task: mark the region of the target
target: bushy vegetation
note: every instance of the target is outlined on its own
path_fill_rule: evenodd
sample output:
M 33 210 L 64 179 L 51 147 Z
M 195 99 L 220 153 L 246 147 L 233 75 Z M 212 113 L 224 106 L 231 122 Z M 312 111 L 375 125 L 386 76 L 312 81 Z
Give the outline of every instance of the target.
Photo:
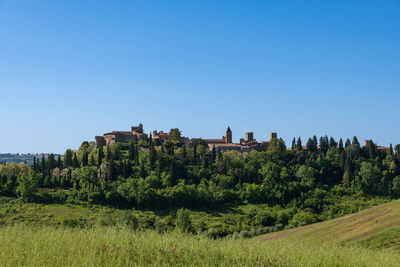
M 290 242 L 275 240 L 265 242 L 253 240 L 230 240 L 224 239 L 214 240 L 201 236 L 196 236 L 180 233 L 175 231 L 163 234 L 150 230 L 144 232 L 134 231 L 127 228 L 115 226 L 111 227 L 97 227 L 85 229 L 74 228 L 34 227 L 26 227 L 21 225 L 0 227 L 0 262 L 6 266 L 352 266 L 397 266 L 400 261 L 400 256 L 396 251 L 388 250 L 377 250 L 373 251 L 355 246 L 345 247 L 334 245 L 324 245 L 309 243 Z
M 239 153 L 235 151 L 226 152 L 206 150 L 206 145 L 200 140 L 196 146 L 188 147 L 182 141 L 178 130 L 173 139 L 164 143 L 154 142 L 151 138 L 134 143 L 119 143 L 113 146 L 95 148 L 93 143 L 83 142 L 77 151 L 67 150 L 62 157 L 47 156 L 35 160 L 31 168 L 22 163 L 0 165 L 0 194 L 9 197 L 18 197 L 24 201 L 53 204 L 101 205 L 120 209 L 150 211 L 155 212 L 154 220 L 145 222 L 148 228 L 170 230 L 177 228 L 184 232 L 205 233 L 214 238 L 233 235 L 251 236 L 284 228 L 300 226 L 332 218 L 357 211 L 400 196 L 400 144 L 388 150 L 381 150 L 371 141 L 361 147 L 357 139 L 336 142 L 333 138 L 322 137 L 318 144 L 317 137 L 309 138 L 305 150 L 300 139 L 294 140 L 291 148 L 287 149 L 282 139 L 273 139 L 266 152 Z M 217 221 L 212 218 L 203 222 L 197 219 L 202 214 L 223 213 L 222 219 Z M 109 214 L 105 214 L 97 223 L 101 225 L 113 224 Z M 138 227 L 133 217 L 126 212 L 126 224 L 133 228 Z M 65 224 L 75 224 L 66 220 Z

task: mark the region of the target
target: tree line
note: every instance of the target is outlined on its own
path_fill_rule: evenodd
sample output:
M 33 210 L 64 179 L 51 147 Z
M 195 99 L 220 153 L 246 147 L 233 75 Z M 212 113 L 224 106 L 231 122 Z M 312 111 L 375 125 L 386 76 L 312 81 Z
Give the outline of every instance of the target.
M 337 195 L 396 198 L 400 196 L 400 144 L 385 150 L 378 149 L 374 142 L 368 141 L 365 146 L 361 146 L 357 138 L 336 141 L 334 138 L 322 137 L 318 140 L 316 136 L 309 138 L 304 147 L 300 138 L 294 138 L 291 147 L 287 148 L 283 139 L 273 139 L 269 145 L 267 151 L 243 153 L 235 151 L 222 152 L 215 149 L 209 150 L 202 139 L 195 146 L 186 146 L 177 133 L 173 140 L 162 142 L 151 138 L 137 142 L 121 143 L 111 146 L 95 148 L 93 143 L 85 142 L 75 151 L 69 149 L 60 157 L 49 156 L 34 160 L 34 164 L 28 168 L 24 163 L 0 165 L 0 194 L 8 196 L 16 196 L 35 201 L 70 202 L 86 202 L 99 204 L 151 209 L 180 208 L 205 209 L 221 207 L 226 204 L 234 205 L 247 204 L 267 204 L 280 210 L 295 210 L 285 215 L 276 215 L 274 219 L 268 217 L 261 219 L 266 226 L 278 222 L 286 224 L 298 213 L 302 211 L 301 221 L 315 221 L 318 214 L 330 212 L 336 214 L 341 212 L 334 208 Z

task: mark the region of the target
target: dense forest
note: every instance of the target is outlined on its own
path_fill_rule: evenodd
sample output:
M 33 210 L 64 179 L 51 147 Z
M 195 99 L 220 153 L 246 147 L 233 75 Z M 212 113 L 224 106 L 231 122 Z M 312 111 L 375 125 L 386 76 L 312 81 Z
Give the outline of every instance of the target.
M 370 140 L 362 147 L 357 139 L 336 142 L 333 138 L 321 137 L 318 142 L 317 137 L 310 138 L 304 147 L 300 138 L 293 140 L 291 147 L 287 148 L 283 139 L 272 139 L 267 151 L 244 153 L 233 151 L 224 152 L 206 149 L 206 145 L 200 141 L 195 147 L 189 147 L 184 144 L 178 132 L 175 136 L 162 144 L 151 139 L 128 143 L 118 143 L 112 146 L 95 148 L 93 143 L 85 142 L 75 151 L 68 149 L 62 157 L 51 155 L 34 160 L 34 164 L 29 167 L 25 164 L 0 164 L 0 195 L 19 198 L 25 201 L 47 203 L 90 203 L 129 209 L 157 210 L 186 208 L 193 210 L 214 210 L 246 204 L 265 204 L 263 211 L 257 212 L 248 218 L 236 217 L 231 220 L 245 220 L 241 222 L 234 222 L 237 227 L 223 234 L 248 229 L 242 224 L 250 224 L 255 227 L 297 226 L 331 218 L 357 210 L 343 210 L 339 201 L 345 197 L 353 199 L 396 198 L 400 196 L 400 145 L 396 145 L 394 149 L 381 150 Z M 185 217 L 185 213 L 177 216 Z

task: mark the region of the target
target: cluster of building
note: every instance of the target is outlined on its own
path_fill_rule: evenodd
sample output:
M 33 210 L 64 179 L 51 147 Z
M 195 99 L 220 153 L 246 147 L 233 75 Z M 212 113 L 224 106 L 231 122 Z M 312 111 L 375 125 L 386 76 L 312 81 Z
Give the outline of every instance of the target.
M 142 124 L 139 124 L 139 126 L 133 126 L 131 127 L 131 131 L 113 131 L 109 133 L 106 133 L 102 136 L 95 136 L 95 139 L 96 147 L 103 146 L 108 146 L 116 144 L 118 142 L 125 143 L 133 141 L 137 141 L 143 139 L 147 139 L 148 135 L 144 133 L 143 126 Z
M 225 151 L 234 150 L 244 152 L 248 152 L 252 150 L 261 151 L 266 151 L 271 140 L 277 138 L 277 133 L 271 133 L 269 141 L 258 142 L 254 137 L 253 132 L 247 132 L 245 138 L 241 138 L 239 143 L 233 143 L 231 130 L 229 126 L 221 139 L 213 139 L 191 138 L 183 137 L 182 140 L 187 146 L 195 146 L 202 140 L 209 150 L 215 149 L 221 151 Z M 132 126 L 130 131 L 113 131 L 102 136 L 95 136 L 96 147 L 101 146 L 107 146 L 116 144 L 118 142 L 124 143 L 134 141 L 150 138 L 144 132 L 142 123 L 138 126 Z M 168 133 L 161 131 L 153 131 L 151 138 L 162 143 L 170 139 L 171 133 L 174 129 L 173 129 Z

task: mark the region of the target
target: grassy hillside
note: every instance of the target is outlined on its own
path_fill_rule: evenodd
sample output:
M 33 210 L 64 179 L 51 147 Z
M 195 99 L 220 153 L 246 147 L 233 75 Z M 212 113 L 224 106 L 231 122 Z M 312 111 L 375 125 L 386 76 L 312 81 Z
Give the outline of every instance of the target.
M 348 248 L 333 244 L 319 245 L 312 242 L 291 242 L 283 240 L 272 240 L 268 242 L 260 242 L 252 240 L 230 240 L 224 239 L 214 240 L 201 236 L 185 235 L 174 232 L 159 234 L 155 231 L 136 232 L 128 229 L 115 227 L 71 228 L 48 226 L 33 226 L 16 225 L 0 227 L 0 261 L 3 266 L 164 266 L 340 266 L 397 266 L 400 261 L 400 254 L 392 250 L 371 250 L 359 247 L 352 247 Z
M 136 231 L 122 227 L 118 220 L 123 211 L 114 208 L 98 206 L 23 203 L 9 198 L 0 198 L 0 265 L 9 266 L 192 266 L 398 266 L 400 255 L 396 249 L 378 249 L 372 250 L 368 248 L 398 247 L 400 236 L 400 200 L 368 209 L 355 214 L 324 222 L 273 234 L 254 239 L 221 239 L 213 240 L 202 234 L 196 235 L 181 234 L 173 230 L 160 234 L 158 225 L 163 223 L 167 225 L 172 215 L 135 210 L 133 211 L 139 222 L 139 226 L 154 223 L 153 230 L 146 230 L 141 227 Z M 201 218 L 208 224 L 221 223 L 228 218 L 222 213 L 209 214 L 192 210 L 191 215 L 196 223 Z M 97 220 L 107 213 L 115 219 L 115 226 L 101 227 Z M 248 215 L 256 206 L 241 206 L 241 213 Z M 63 224 L 67 220 L 75 220 L 78 225 L 73 227 L 69 224 Z M 345 242 L 353 245 L 343 246 Z M 260 210 L 266 208 L 259 205 Z
M 28 203 L 22 200 L 9 197 L 0 197 L 0 225 L 12 225 L 21 223 L 33 225 L 39 225 L 58 226 L 67 224 L 69 225 L 73 224 L 78 227 L 89 227 L 98 224 L 98 220 L 106 214 L 111 217 L 114 223 L 119 223 L 121 215 L 127 210 L 119 208 L 108 206 L 85 203 L 50 204 L 40 203 Z M 205 233 L 210 237 L 222 237 L 230 233 L 235 233 L 235 236 L 249 237 L 266 233 L 265 229 L 272 228 L 276 230 L 281 228 L 274 227 L 275 221 L 263 220 L 266 218 L 282 216 L 281 208 L 271 207 L 265 204 L 229 205 L 227 204 L 217 209 L 199 210 L 189 210 L 194 229 L 198 233 Z M 173 230 L 175 226 L 176 213 L 177 209 L 171 208 L 172 209 L 159 210 L 129 209 L 138 220 L 139 228 L 144 229 L 154 229 L 161 232 Z M 367 198 L 356 199 L 352 197 L 343 197 L 338 199 L 335 206 L 334 214 L 347 214 L 352 213 L 372 207 L 380 204 L 388 200 L 379 198 L 365 199 Z M 328 213 L 320 215 L 320 220 L 326 220 L 332 216 Z M 271 225 L 262 225 L 266 222 Z M 288 209 L 289 213 L 294 210 Z
M 288 241 L 299 240 L 315 241 L 325 243 L 358 244 L 371 248 L 391 247 L 396 248 L 400 248 L 400 199 L 392 202 L 374 207 L 360 212 L 332 220 L 314 224 L 294 229 L 279 232 L 263 236 L 261 239 L 265 241 L 270 240 L 275 240 L 279 239 Z

